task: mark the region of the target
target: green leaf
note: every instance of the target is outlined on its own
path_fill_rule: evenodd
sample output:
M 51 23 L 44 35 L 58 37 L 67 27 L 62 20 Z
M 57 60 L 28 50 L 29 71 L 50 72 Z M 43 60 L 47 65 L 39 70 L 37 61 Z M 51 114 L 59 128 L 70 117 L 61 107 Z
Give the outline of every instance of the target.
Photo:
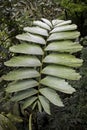
M 7 116 L 5 117 L 7 117 L 13 122 L 18 123 L 22 123 L 23 121 L 22 117 L 21 117 L 17 115 L 11 114 L 13 113 L 9 113 L 5 115 Z
M 70 80 L 79 80 L 81 77 L 79 73 L 76 73 L 74 69 L 68 67 L 62 66 L 52 65 L 48 65 L 50 66 L 45 67 L 42 71 L 43 74 L 55 76 L 60 78 L 64 78 Z
M 40 102 L 38 100 L 37 104 L 38 102 L 38 108 L 39 112 L 42 112 L 42 107 Z
M 43 45 L 47 43 L 45 42 L 44 38 L 40 37 L 42 36 L 35 35 L 28 33 L 23 33 L 25 34 L 20 34 L 16 36 L 17 39 L 25 41 L 32 42 L 39 44 L 43 44 Z
M 25 100 L 25 101 L 22 108 L 24 109 L 30 106 L 33 102 L 37 100 L 37 97 L 35 96 L 33 96 L 29 98 Z
M 51 27 L 52 27 L 52 26 L 51 22 L 47 19 L 43 18 L 41 18 L 41 20 Z
M 43 51 L 39 45 L 31 44 L 27 43 L 23 43 L 21 44 L 15 45 L 9 48 L 11 49 L 8 49 L 12 52 L 17 53 L 29 54 L 36 55 L 43 55 Z
M 56 92 L 55 90 L 48 88 L 43 88 L 39 90 L 41 94 L 45 96 L 49 101 L 55 105 L 60 106 L 62 106 L 60 107 L 64 106 L 59 96 Z
M 53 20 L 52 21 L 53 26 L 55 26 L 60 23 L 64 22 L 64 20 L 55 19 Z
M 76 58 L 75 57 L 75 56 L 68 54 L 59 54 L 55 53 L 57 54 L 51 54 L 45 57 L 45 60 L 44 58 L 43 62 L 48 63 L 52 63 L 62 65 L 73 67 L 80 67 L 82 64 L 83 60 Z
M 34 21 L 33 24 L 34 25 L 36 25 L 47 30 L 51 30 L 51 29 L 48 24 L 45 23 L 41 21 L 36 20 L 38 21 Z
M 23 55 L 25 56 L 15 56 L 3 64 L 7 65 L 5 66 L 16 67 L 32 67 L 41 66 L 41 62 L 40 61 L 37 57 L 33 56 Z
M 63 79 L 58 78 L 50 76 L 46 76 L 46 78 L 42 79 L 40 83 L 47 86 L 51 88 L 59 91 L 64 93 L 71 94 L 74 92 L 75 92 L 75 90 L 72 86 L 71 88 L 71 85 L 67 84 L 69 83 L 67 82 Z
M 47 30 L 44 29 L 40 27 L 36 26 L 37 27 L 25 27 L 24 30 L 25 31 L 35 34 L 36 34 L 39 35 L 37 34 L 44 36 L 48 36 L 48 34 Z
M 3 75 L 2 78 L 3 79 L 8 81 L 13 80 L 18 80 L 30 78 L 39 77 L 40 73 L 39 75 L 39 71 L 38 73 L 36 70 L 28 68 L 24 68 L 22 69 L 14 70 L 9 72 L 7 75 Z
M 45 49 L 47 51 L 55 51 L 64 52 L 68 52 L 72 53 L 82 50 L 82 46 L 76 42 L 74 42 L 67 40 L 68 41 L 63 41 L 53 42 L 49 44 L 48 45 Z
M 7 129 L 3 129 L 1 125 L 0 126 L 0 130 L 5 130 Z
M 50 111 L 50 104 L 48 100 L 46 100 L 48 99 L 43 96 L 39 96 L 39 99 L 42 106 L 45 112 L 49 114 L 50 115 L 51 114 Z
M 70 20 L 66 20 L 68 21 L 64 21 L 60 23 L 56 24 L 56 26 L 54 27 L 63 26 L 69 24 L 73 21 Z
M 56 27 L 49 33 L 55 33 L 64 31 L 68 31 L 77 29 L 77 26 L 75 24 L 71 24 L 71 25 L 62 26 Z
M 80 36 L 80 33 L 78 31 L 75 31 L 71 32 L 62 32 L 56 33 L 52 33 L 47 40 L 47 41 L 60 40 L 73 39 L 75 39 Z
M 15 126 L 16 125 L 13 125 L 11 121 L 6 117 L 1 114 L 0 115 L 0 130 L 17 130 Z
M 22 91 L 33 87 L 38 86 L 38 82 L 32 79 L 29 79 L 27 80 L 15 81 L 11 83 L 9 83 L 6 89 L 6 91 L 10 93 L 15 92 Z
M 17 102 L 21 100 L 25 100 L 23 99 L 28 98 L 36 94 L 37 94 L 38 91 L 32 88 L 33 89 L 29 89 L 24 91 L 18 92 L 18 93 L 14 95 L 15 96 L 11 98 L 11 101 L 16 101 Z
M 34 110 L 37 104 L 37 101 L 35 101 L 32 105 L 32 110 Z

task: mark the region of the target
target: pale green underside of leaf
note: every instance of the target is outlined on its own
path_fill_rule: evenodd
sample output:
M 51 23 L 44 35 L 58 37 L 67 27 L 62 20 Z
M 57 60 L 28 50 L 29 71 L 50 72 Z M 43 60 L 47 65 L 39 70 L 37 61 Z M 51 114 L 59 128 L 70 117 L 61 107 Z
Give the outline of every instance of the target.
M 27 32 L 39 35 L 44 36 L 48 36 L 48 34 L 47 30 L 44 29 L 37 26 L 35 27 L 24 27 L 24 31 L 28 31 Z
M 57 27 L 67 25 L 72 23 L 72 21 L 70 20 L 66 20 L 68 21 L 64 21 L 58 24 L 57 23 L 55 27 Z
M 31 44 L 27 43 L 23 43 L 21 44 L 15 45 L 9 48 L 11 49 L 8 49 L 12 52 L 17 53 L 29 54 L 36 55 L 43 55 L 43 51 L 39 45 Z
M 25 34 L 20 34 L 15 37 L 20 40 L 36 43 L 39 44 L 44 44 L 42 45 L 46 44 L 46 43 L 43 37 L 36 35 L 35 35 L 28 33 L 23 33 Z
M 60 23 L 64 22 L 64 20 L 55 19 L 53 20 L 52 21 L 52 25 L 55 26 Z
M 71 32 L 62 32 L 56 33 L 52 33 L 47 40 L 47 41 L 60 40 L 74 39 L 75 39 L 80 36 L 80 33 L 78 31 L 75 31 Z
M 55 25 L 55 27 L 62 26 L 66 25 L 71 24 L 72 21 L 70 20 L 66 20 L 68 21 L 64 21 Z
M 47 51 L 55 51 L 64 52 L 68 52 L 73 53 L 81 50 L 82 48 L 83 47 L 79 44 L 75 42 L 69 41 L 60 41 L 56 42 L 53 42 L 49 44 L 48 45 L 45 49 Z
M 64 93 L 71 94 L 76 91 L 75 90 L 72 86 L 71 88 L 71 85 L 67 84 L 69 83 L 67 82 L 63 79 L 61 79 L 56 77 L 48 76 L 47 76 L 43 79 L 42 79 L 40 83 L 47 86 L 51 88 L 59 91 Z
M 42 107 L 40 101 L 38 99 L 37 105 L 38 103 L 38 108 L 39 112 L 42 112 Z
M 45 96 L 49 101 L 55 105 L 60 106 L 64 106 L 59 96 L 56 92 L 56 91 L 50 88 L 43 88 L 39 90 L 41 94 Z
M 24 109 L 28 107 L 33 103 L 35 103 L 33 102 L 37 100 L 37 97 L 35 96 L 33 96 L 29 98 L 25 100 L 25 101 L 22 108 Z
M 36 86 L 38 86 L 38 82 L 32 79 L 29 79 L 25 80 L 15 81 L 13 82 L 8 84 L 8 88 L 7 86 L 6 91 L 10 93 L 15 92 L 21 91 L 24 90 L 35 87 Z
M 43 18 L 41 18 L 41 20 L 51 27 L 52 27 L 52 23 L 47 19 Z
M 49 25 L 41 21 L 34 21 L 33 24 L 34 25 L 38 26 L 47 30 L 51 30 L 51 29 Z
M 70 80 L 79 80 L 81 77 L 78 72 L 77 74 L 74 69 L 68 67 L 62 66 L 53 65 L 49 65 L 43 69 L 42 72 L 43 74 L 55 76 L 60 78 L 64 78 Z
M 23 99 L 28 98 L 36 94 L 37 94 L 38 91 L 32 88 L 33 89 L 29 89 L 24 91 L 18 92 L 18 93 L 14 95 L 15 96 L 11 98 L 11 101 L 16 101 L 16 102 L 21 100 L 25 100 Z
M 39 77 L 40 76 L 39 72 L 36 71 L 36 70 L 28 68 L 23 68 L 25 69 L 20 69 L 12 71 L 11 71 L 6 75 L 2 76 L 2 79 L 9 81 L 12 80 L 18 80 L 32 78 Z
M 65 31 L 69 31 L 77 29 L 77 26 L 75 24 L 71 24 L 71 25 L 62 26 L 56 27 L 49 33 L 55 33 Z
M 37 57 L 33 56 L 26 55 L 22 56 L 15 56 L 3 64 L 7 65 L 5 66 L 16 67 L 32 67 L 41 66 L 41 62 L 40 61 Z
M 33 110 L 34 110 L 37 104 L 37 101 L 36 101 L 31 105 L 32 109 Z
M 52 63 L 62 65 L 73 67 L 80 67 L 82 64 L 83 60 L 76 58 L 75 57 L 75 56 L 68 54 L 59 54 L 55 53 L 57 54 L 51 54 L 45 57 L 45 60 L 44 58 L 43 62 L 48 63 Z
M 50 111 L 50 102 L 47 100 L 48 99 L 43 96 L 39 96 L 39 99 L 42 106 L 45 112 L 49 114 L 50 115 L 51 114 Z

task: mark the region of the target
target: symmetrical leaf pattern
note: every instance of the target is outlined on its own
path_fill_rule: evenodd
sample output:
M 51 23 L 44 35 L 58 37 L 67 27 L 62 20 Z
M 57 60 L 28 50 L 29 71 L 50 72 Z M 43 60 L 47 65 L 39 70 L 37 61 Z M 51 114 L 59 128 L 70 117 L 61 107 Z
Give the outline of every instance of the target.
M 83 60 L 77 58 L 73 55 L 72 54 L 81 50 L 83 48 L 82 47 L 79 43 L 74 40 L 79 37 L 80 33 L 76 31 L 77 27 L 75 24 L 71 24 L 71 20 L 66 21 L 62 20 L 58 20 L 58 19 L 50 21 L 44 18 L 43 18 L 39 21 L 34 21 L 32 27 L 25 27 L 24 29 L 25 33 L 17 35 L 16 38 L 20 40 L 21 42 L 20 44 L 10 47 L 10 51 L 18 54 L 18 56 L 16 56 L 12 57 L 9 61 L 5 62 L 5 65 L 11 67 L 16 67 L 16 70 L 14 70 L 10 71 L 7 75 L 2 76 L 3 80 L 12 81 L 8 85 L 6 89 L 7 93 L 13 93 L 14 91 L 14 95 L 11 100 L 17 102 L 22 100 L 23 105 L 23 109 L 25 109 L 31 105 L 32 109 L 37 108 L 37 106 L 40 113 L 44 108 L 44 111 L 50 114 L 50 102 L 56 105 L 61 107 L 64 106 L 63 102 L 62 102 L 60 97 L 56 91 L 58 91 L 69 94 L 71 94 L 76 91 L 75 90 L 66 80 L 79 80 L 81 76 L 80 75 L 80 74 L 75 71 L 75 68 L 80 67 L 82 64 Z

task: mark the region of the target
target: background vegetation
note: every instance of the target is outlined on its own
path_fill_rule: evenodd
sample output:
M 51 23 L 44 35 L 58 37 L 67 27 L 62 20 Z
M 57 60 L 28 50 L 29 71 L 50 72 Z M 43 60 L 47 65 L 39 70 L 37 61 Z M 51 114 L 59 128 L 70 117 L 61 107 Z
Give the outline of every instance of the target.
M 10 58 L 13 54 L 9 52 L 9 47 L 13 45 L 18 44 L 18 42 L 15 38 L 16 35 L 22 32 L 23 27 L 26 26 L 31 25 L 31 21 L 35 19 L 40 19 L 38 18 L 44 17 L 48 19 L 53 19 L 57 18 L 62 19 L 70 19 L 75 23 L 78 25 L 78 29 L 81 33 L 80 40 L 79 38 L 80 44 L 84 45 L 82 52 L 77 54 L 78 57 L 82 57 L 84 59 L 84 63 L 82 67 L 80 68 L 80 72 L 82 75 L 82 77 L 80 81 L 69 82 L 76 88 L 77 92 L 72 95 L 71 96 L 62 94 L 63 102 L 64 100 L 65 107 L 61 109 L 52 105 L 52 114 L 53 115 L 49 116 L 43 112 L 43 113 L 35 115 L 37 118 L 37 120 L 33 119 L 34 120 L 35 130 L 77 130 L 75 129 L 83 130 L 87 130 L 87 35 L 87 1 L 85 0 L 25 0 L 27 1 L 21 0 L 0 0 L 0 75 L 2 75 L 8 72 L 9 70 L 10 69 L 4 66 L 4 62 Z M 18 130 L 28 130 L 28 115 L 27 111 L 23 112 L 20 111 L 20 107 L 17 103 L 13 104 L 9 102 L 10 95 L 8 95 L 3 91 L 6 85 L 6 81 L 0 83 L 0 113 L 1 113 L 10 119 L 15 124 Z

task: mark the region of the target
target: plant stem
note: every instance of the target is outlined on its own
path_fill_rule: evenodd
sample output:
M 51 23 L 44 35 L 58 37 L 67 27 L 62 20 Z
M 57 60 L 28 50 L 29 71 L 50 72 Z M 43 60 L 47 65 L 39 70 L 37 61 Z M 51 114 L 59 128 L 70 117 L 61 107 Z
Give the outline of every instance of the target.
M 29 130 L 32 130 L 32 112 L 29 117 Z

